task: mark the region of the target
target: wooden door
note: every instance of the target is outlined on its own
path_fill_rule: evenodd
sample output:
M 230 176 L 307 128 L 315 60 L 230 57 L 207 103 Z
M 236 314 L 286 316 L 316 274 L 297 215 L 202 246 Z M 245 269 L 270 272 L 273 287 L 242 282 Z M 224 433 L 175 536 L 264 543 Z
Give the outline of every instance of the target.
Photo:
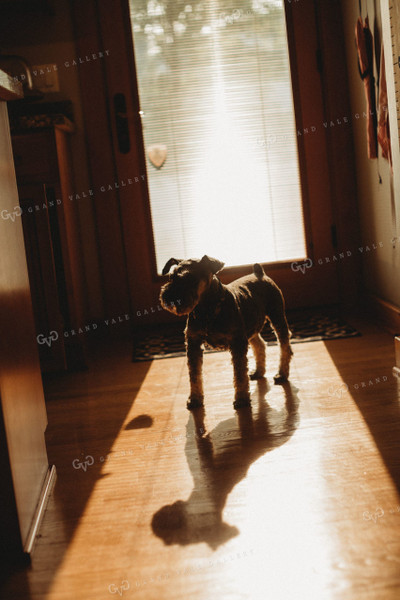
M 304 0 L 299 7 L 296 3 L 285 3 L 297 132 L 307 250 L 303 260 L 264 264 L 265 271 L 272 276 L 283 289 L 289 307 L 308 306 L 337 303 L 341 297 L 338 274 L 342 257 L 347 258 L 355 228 L 348 225 L 351 214 L 355 223 L 355 210 L 354 181 L 351 173 L 351 128 L 342 128 L 335 139 L 324 125 L 329 122 L 331 109 L 327 97 L 328 91 L 335 100 L 335 111 L 350 114 L 345 80 L 340 74 L 340 62 L 343 58 L 343 48 L 333 47 L 332 40 L 326 34 L 333 16 L 340 21 L 340 5 L 335 1 L 329 9 L 311 0 Z M 112 136 L 112 155 L 115 161 L 115 179 L 121 183 L 134 175 L 139 179 L 136 186 L 120 186 L 118 210 L 120 215 L 130 299 L 133 313 L 157 305 L 159 291 L 163 278 L 157 275 L 147 179 L 148 166 L 145 156 L 140 116 L 140 110 L 128 0 L 101 0 L 97 3 L 101 38 L 108 55 L 104 64 L 107 106 L 109 110 Z M 222 271 L 221 278 L 225 282 L 248 272 L 251 267 L 233 267 Z M 347 166 L 342 161 L 331 163 L 343 148 L 345 142 L 350 150 Z M 341 81 L 341 96 L 332 88 L 335 81 Z M 152 319 L 161 319 L 162 313 L 156 311 Z M 327 57 L 323 66 L 323 51 Z

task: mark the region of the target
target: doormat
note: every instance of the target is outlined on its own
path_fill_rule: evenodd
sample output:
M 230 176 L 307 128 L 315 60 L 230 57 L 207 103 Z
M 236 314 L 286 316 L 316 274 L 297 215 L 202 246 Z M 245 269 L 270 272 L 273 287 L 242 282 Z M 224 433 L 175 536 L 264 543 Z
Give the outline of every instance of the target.
M 182 356 L 186 355 L 183 331 L 186 323 L 179 322 L 178 324 L 159 325 L 150 330 L 138 332 L 134 337 L 133 361 L 135 362 Z M 305 313 L 286 315 L 292 332 L 291 343 L 295 344 L 308 342 L 330 340 L 360 336 L 361 334 L 339 317 L 323 313 L 307 315 Z M 261 333 L 268 346 L 277 345 L 276 336 L 267 322 Z M 221 350 L 212 349 L 206 346 L 205 352 L 220 352 Z

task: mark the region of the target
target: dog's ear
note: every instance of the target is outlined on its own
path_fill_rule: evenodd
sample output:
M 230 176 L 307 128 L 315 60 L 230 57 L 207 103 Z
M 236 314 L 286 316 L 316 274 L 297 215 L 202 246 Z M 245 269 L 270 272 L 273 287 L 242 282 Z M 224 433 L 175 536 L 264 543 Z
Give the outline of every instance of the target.
M 165 265 L 162 271 L 162 275 L 164 275 L 168 274 L 172 266 L 178 264 L 182 261 L 174 258 L 170 258 L 166 264 Z
M 206 255 L 204 255 L 201 260 L 201 264 L 207 268 L 211 273 L 215 274 L 219 272 L 224 266 L 225 263 L 222 262 L 214 258 L 209 257 Z

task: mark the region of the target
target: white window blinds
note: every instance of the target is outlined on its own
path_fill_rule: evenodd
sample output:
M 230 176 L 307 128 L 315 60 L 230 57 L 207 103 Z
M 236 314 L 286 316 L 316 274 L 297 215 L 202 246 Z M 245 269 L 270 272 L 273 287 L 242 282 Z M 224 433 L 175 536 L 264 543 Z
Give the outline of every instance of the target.
M 282 0 L 232 2 L 209 0 L 195 2 L 130 0 L 131 16 L 147 164 L 152 220 L 158 273 L 171 256 L 178 258 L 200 257 L 205 254 L 217 257 L 229 265 L 297 259 L 305 256 L 305 243 L 294 113 L 284 10 Z

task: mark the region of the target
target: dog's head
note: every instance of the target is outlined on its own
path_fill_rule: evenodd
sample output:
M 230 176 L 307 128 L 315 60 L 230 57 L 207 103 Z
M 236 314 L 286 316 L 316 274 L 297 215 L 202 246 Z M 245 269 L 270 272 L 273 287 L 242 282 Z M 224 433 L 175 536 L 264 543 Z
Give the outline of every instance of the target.
M 201 259 L 196 259 L 180 260 L 172 258 L 167 262 L 163 269 L 162 274 L 169 276 L 169 281 L 161 288 L 160 297 L 161 304 L 164 308 L 177 315 L 189 314 L 195 307 L 198 303 L 202 295 L 209 286 L 214 275 L 222 269 L 225 264 L 220 261 L 206 255 Z

